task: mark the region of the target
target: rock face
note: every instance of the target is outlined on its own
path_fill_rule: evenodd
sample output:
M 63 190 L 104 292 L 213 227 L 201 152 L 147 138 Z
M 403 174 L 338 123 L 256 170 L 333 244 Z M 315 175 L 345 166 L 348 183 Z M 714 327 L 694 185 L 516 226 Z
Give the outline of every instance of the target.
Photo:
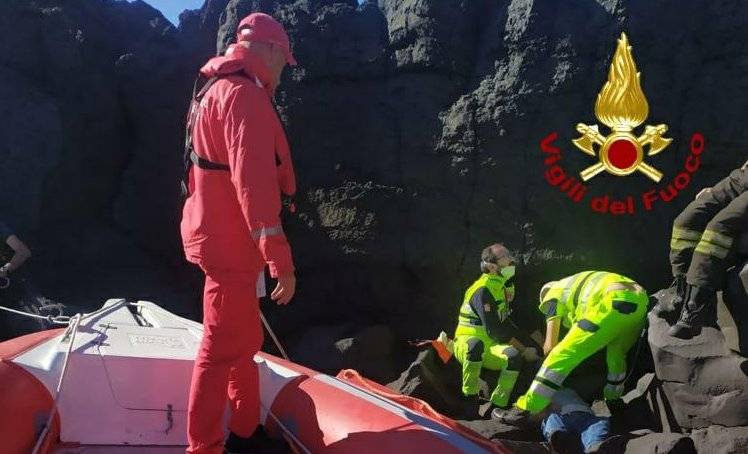
M 0 177 L 0 215 L 32 249 L 35 257 L 26 267 L 45 295 L 66 303 L 74 311 L 98 306 L 109 295 L 127 295 L 158 300 L 175 312 L 195 317 L 199 314 L 187 268 L 181 264 L 175 227 L 178 219 L 177 188 L 173 185 L 180 172 L 172 162 L 180 146 L 183 115 L 189 83 L 189 55 L 177 31 L 159 12 L 142 1 L 74 0 L 70 1 L 10 1 L 0 4 L 0 79 L 0 108 L 3 112 Z
M 413 363 L 402 373 L 398 379 L 387 386 L 402 394 L 418 398 L 427 402 L 436 410 L 443 414 L 456 418 L 473 419 L 478 415 L 465 415 L 465 404 L 461 398 L 461 368 L 458 362 L 452 358 L 446 365 L 431 347 L 419 353 Z
M 399 369 L 402 353 L 397 351 L 395 347 L 396 339 L 391 329 L 383 325 L 376 325 L 357 330 L 353 325 L 343 325 L 339 326 L 317 326 L 307 329 L 300 341 L 296 343 L 290 354 L 295 361 L 307 364 L 313 365 L 316 370 L 334 375 L 343 368 L 354 368 L 368 378 L 381 383 L 385 382 L 395 375 Z
M 675 454 L 696 454 L 693 440 L 686 435 L 673 433 L 653 433 L 632 439 L 626 444 L 625 453 L 631 454 L 648 452 L 652 453 Z
M 748 451 L 748 427 L 734 427 L 730 428 L 718 426 L 713 426 L 706 429 L 698 429 L 693 431 L 691 438 L 693 439 L 698 452 L 702 453 L 719 454 L 736 454 Z
M 745 160 L 734 144 L 744 139 L 744 130 L 698 108 L 706 98 L 726 111 L 742 110 L 741 46 L 722 44 L 746 33 L 736 20 L 746 7 L 737 1 L 716 7 L 711 2 L 648 4 L 628 1 L 556 3 L 532 1 L 385 1 L 356 6 L 354 2 L 231 0 L 217 25 L 219 50 L 229 42 L 239 18 L 258 9 L 275 15 L 288 26 L 300 66 L 288 72 L 278 100 L 293 146 L 301 189 L 298 218 L 288 220 L 288 230 L 300 269 L 300 297 L 309 311 L 287 311 L 286 326 L 295 327 L 311 312 L 314 324 L 354 322 L 364 327 L 372 310 L 402 337 L 431 337 L 440 329 L 451 330 L 462 292 L 476 274 L 479 249 L 498 238 L 517 250 L 526 264 L 520 271 L 518 318 L 527 326 L 537 322 L 533 300 L 540 282 L 591 267 L 614 269 L 631 275 L 652 289 L 667 282 L 667 246 L 671 220 L 701 186 L 711 183 Z M 589 182 L 590 193 L 621 199 L 633 194 L 637 213 L 623 216 L 595 214 L 586 203 L 575 204 L 546 182 L 539 143 L 549 132 L 557 132 L 564 168 L 577 171 L 593 163 L 570 144 L 576 122 L 594 122 L 593 102 L 604 81 L 619 32 L 628 32 L 650 107 L 650 121 L 667 123 L 675 143 L 650 163 L 666 173 L 661 186 L 638 174 L 624 179 L 603 175 Z M 691 133 L 700 131 L 708 138 L 702 166 L 679 196 L 668 203 L 659 201 L 650 212 L 643 208 L 639 195 L 651 189 L 665 189 L 683 165 Z M 656 17 L 684 18 L 663 25 Z M 632 243 L 648 253 L 632 253 Z
M 686 341 L 667 336 L 667 322 L 653 314 L 649 315 L 649 342 L 654 360 L 656 375 L 675 421 L 680 428 L 687 429 L 705 428 L 712 425 L 733 426 L 748 426 L 748 360 L 726 348 L 723 334 L 715 328 L 704 328 L 700 335 Z

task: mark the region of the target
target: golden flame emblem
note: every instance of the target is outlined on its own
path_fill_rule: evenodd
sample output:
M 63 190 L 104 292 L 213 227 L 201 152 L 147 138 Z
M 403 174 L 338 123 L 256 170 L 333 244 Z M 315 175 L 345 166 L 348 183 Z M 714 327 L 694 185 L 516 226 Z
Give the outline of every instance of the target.
M 611 65 L 607 81 L 598 95 L 595 105 L 595 117 L 610 129 L 611 133 L 604 137 L 599 131 L 598 125 L 577 124 L 576 129 L 582 136 L 572 141 L 577 148 L 592 156 L 599 156 L 599 162 L 583 170 L 580 174 L 583 181 L 587 181 L 603 171 L 619 176 L 625 176 L 638 170 L 654 181 L 659 182 L 663 176 L 661 172 L 643 161 L 643 149 L 649 145 L 648 156 L 655 155 L 664 150 L 673 140 L 662 136 L 667 132 L 667 125 L 645 126 L 643 134 L 637 137 L 631 131 L 645 122 L 649 112 L 649 105 L 640 85 L 640 74 L 637 70 L 626 34 L 622 33 Z M 598 146 L 597 152 L 594 145 Z

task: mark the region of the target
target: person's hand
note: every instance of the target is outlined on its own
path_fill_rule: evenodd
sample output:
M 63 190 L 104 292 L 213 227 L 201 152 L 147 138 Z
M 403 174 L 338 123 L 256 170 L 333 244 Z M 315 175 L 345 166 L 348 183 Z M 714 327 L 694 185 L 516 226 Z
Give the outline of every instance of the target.
M 285 305 L 289 303 L 295 293 L 296 280 L 295 276 L 292 272 L 291 274 L 283 275 L 279 276 L 277 284 L 271 295 L 271 299 L 275 301 L 279 305 Z
M 712 191 L 712 187 L 708 187 L 703 189 L 696 195 L 695 199 L 697 199 L 701 197 L 702 195 L 710 193 Z
M 0 267 L 0 278 L 6 278 L 8 275 L 8 268 L 9 268 L 8 264 L 6 264 Z
M 530 362 L 534 362 L 539 360 L 540 358 L 538 354 L 536 349 L 532 347 L 526 347 L 522 353 L 522 355 L 525 361 Z

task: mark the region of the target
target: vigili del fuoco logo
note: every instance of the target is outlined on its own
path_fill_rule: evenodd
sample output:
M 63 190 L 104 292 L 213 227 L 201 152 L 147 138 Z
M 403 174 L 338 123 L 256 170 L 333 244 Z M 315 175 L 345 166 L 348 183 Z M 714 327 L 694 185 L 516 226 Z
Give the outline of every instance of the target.
M 645 211 L 652 211 L 659 202 L 670 202 L 689 185 L 692 176 L 700 167 L 702 154 L 705 148 L 705 140 L 702 134 L 697 132 L 692 135 L 690 141 L 690 153 L 686 158 L 682 169 L 670 182 L 636 196 L 630 195 L 620 200 L 613 200 L 609 194 L 588 195 L 588 186 L 593 178 L 603 172 L 619 177 L 627 177 L 638 173 L 656 183 L 660 183 L 664 175 L 649 158 L 667 150 L 673 139 L 666 137 L 667 124 L 645 125 L 641 131 L 640 126 L 647 121 L 649 106 L 640 84 L 640 74 L 637 70 L 625 32 L 618 41 L 618 45 L 610 67 L 608 79 L 597 97 L 595 105 L 595 118 L 607 128 L 607 134 L 596 124 L 577 123 L 576 130 L 582 135 L 572 141 L 573 145 L 591 158 L 597 161 L 585 168 L 577 175 L 564 169 L 561 164 L 561 149 L 554 144 L 559 135 L 554 132 L 545 137 L 540 144 L 546 168 L 544 175 L 547 182 L 564 193 L 575 203 L 588 202 L 592 211 L 617 215 L 632 215 L 637 212 L 639 205 Z

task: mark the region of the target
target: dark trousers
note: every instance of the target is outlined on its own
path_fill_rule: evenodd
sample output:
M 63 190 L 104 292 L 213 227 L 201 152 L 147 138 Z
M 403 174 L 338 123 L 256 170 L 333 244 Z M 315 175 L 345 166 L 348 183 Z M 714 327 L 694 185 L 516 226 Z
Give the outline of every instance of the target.
M 748 171 L 737 169 L 714 186 L 711 191 L 702 195 L 688 205 L 674 221 L 671 242 L 670 259 L 673 275 L 686 275 L 687 282 L 692 285 L 708 287 L 716 290 L 723 287 L 726 269 L 733 265 L 738 239 L 748 225 Z

